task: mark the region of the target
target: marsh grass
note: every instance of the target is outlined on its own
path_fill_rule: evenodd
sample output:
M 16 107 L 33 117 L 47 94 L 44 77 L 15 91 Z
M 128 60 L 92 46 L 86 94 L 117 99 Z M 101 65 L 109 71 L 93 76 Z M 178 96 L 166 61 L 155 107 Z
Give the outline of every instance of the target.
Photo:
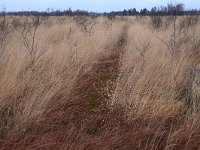
M 95 18 L 95 23 L 90 22 L 92 27 L 88 37 L 83 30 L 83 24 L 78 24 L 73 17 L 58 17 L 40 18 L 42 22 L 37 29 L 37 34 L 34 34 L 35 28 L 28 29 L 29 35 L 25 36 L 23 25 L 27 18 L 21 17 L 19 22 L 14 21 L 15 17 L 6 15 L 6 19 L 11 19 L 9 26 L 13 26 L 13 30 L 9 34 L 9 38 L 3 38 L 6 44 L 0 49 L 4 51 L 0 58 L 0 140 L 1 148 L 26 149 L 49 148 L 56 149 L 135 149 L 186 149 L 199 148 L 199 141 L 197 137 L 200 135 L 199 124 L 199 79 L 200 49 L 199 24 L 194 20 L 198 18 L 183 17 L 175 18 L 170 25 L 164 23 L 168 18 L 163 17 L 162 23 L 158 22 L 147 17 L 116 17 L 111 19 L 102 17 Z M 37 55 L 43 53 L 34 60 L 25 42 L 33 46 L 31 50 Z M 34 69 L 30 68 L 30 61 L 34 65 Z M 152 27 L 152 20 L 157 22 Z M 35 35 L 33 40 L 31 34 Z

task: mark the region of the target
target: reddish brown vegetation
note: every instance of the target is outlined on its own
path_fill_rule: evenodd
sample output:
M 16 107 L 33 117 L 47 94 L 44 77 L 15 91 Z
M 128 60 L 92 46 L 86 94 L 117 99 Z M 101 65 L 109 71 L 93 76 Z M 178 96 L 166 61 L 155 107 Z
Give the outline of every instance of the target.
M 187 124 L 184 113 L 187 113 L 185 103 L 183 105 L 181 112 L 170 116 L 155 116 L 151 114 L 144 117 L 137 117 L 133 119 L 128 118 L 127 111 L 123 106 L 116 104 L 111 107 L 110 100 L 115 89 L 119 77 L 122 58 L 127 44 L 128 38 L 129 26 L 125 25 L 122 30 L 120 35 L 113 45 L 113 43 L 105 47 L 105 50 L 100 55 L 96 56 L 96 61 L 88 66 L 84 66 L 77 72 L 77 76 L 70 88 L 63 87 L 48 103 L 39 121 L 33 122 L 22 132 L 9 132 L 0 142 L 0 149 L 4 150 L 8 149 L 23 150 L 21 149 L 54 150 L 65 150 L 75 150 L 79 149 L 86 150 L 97 150 L 116 149 L 121 150 L 144 149 L 199 149 L 200 142 L 199 137 L 200 133 L 193 133 L 194 126 L 198 123 L 198 120 L 192 120 Z M 146 58 L 143 54 L 142 59 Z M 84 71 L 86 67 L 88 71 Z M 66 92 L 69 89 L 71 90 Z

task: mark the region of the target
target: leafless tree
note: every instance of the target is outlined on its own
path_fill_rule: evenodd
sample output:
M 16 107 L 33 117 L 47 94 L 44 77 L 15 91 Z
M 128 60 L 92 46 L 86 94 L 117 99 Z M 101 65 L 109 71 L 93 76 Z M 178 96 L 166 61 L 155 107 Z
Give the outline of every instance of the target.
M 109 17 L 105 17 L 105 26 L 107 30 L 110 30 L 111 29 L 113 24 L 113 20 L 108 18 Z
M 162 27 L 163 23 L 163 17 L 158 15 L 152 15 L 151 17 L 150 15 L 151 25 L 156 29 L 157 29 L 161 27 Z
M 76 23 L 85 34 L 90 36 L 91 34 L 93 29 L 97 23 L 97 21 L 96 16 L 76 16 L 74 19 Z
M 151 45 L 150 38 L 148 37 L 144 38 L 146 39 L 142 38 L 138 38 L 137 42 L 136 40 L 135 42 L 135 46 L 141 57 L 142 55 L 142 58 L 144 58 L 147 51 L 150 49 Z
M 26 17 L 26 18 L 23 24 L 22 30 L 20 31 L 23 42 L 26 49 L 27 50 L 30 57 L 31 64 L 28 66 L 32 68 L 38 59 L 46 53 L 47 49 L 48 48 L 43 48 L 39 47 L 37 42 L 36 41 L 38 30 L 41 24 L 40 20 L 40 16 L 32 16 L 30 17 Z
M 6 46 L 8 41 L 7 41 L 11 32 L 13 31 L 13 28 L 10 23 L 7 15 L 6 14 L 6 9 L 4 5 L 3 10 L 0 17 L 0 57 L 3 55 L 6 49 L 5 46 Z

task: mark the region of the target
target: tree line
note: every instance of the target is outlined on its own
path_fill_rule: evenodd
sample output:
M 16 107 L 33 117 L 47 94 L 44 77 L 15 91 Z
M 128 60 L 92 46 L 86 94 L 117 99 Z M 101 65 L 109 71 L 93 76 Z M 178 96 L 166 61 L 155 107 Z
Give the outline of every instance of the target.
M 197 9 L 185 10 L 185 7 L 183 3 L 178 3 L 176 4 L 170 3 L 166 5 L 168 6 L 162 6 L 156 7 L 156 6 L 149 10 L 146 8 L 139 10 L 138 10 L 135 8 L 127 9 L 129 10 L 124 9 L 123 11 L 116 11 L 100 13 L 94 12 L 90 12 L 82 10 L 78 10 L 72 11 L 71 7 L 67 10 L 57 10 L 51 9 L 50 11 L 49 7 L 46 11 L 41 12 L 37 11 L 27 11 L 9 12 L 2 11 L 1 10 L 0 15 L 7 13 L 5 14 L 14 15 L 32 15 L 51 16 L 93 16 L 138 16 L 136 15 L 145 16 L 157 15 L 161 16 L 178 15 L 199 15 L 200 13 L 200 8 L 199 10 Z

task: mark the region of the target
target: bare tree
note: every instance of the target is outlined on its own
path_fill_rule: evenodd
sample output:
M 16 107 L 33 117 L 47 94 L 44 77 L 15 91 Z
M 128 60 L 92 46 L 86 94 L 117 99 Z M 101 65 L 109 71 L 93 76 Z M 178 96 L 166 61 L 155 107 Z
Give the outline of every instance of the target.
M 105 26 L 107 30 L 110 30 L 112 28 L 113 22 L 115 20 L 111 19 L 109 19 L 106 15 L 105 20 Z
M 76 16 L 74 19 L 76 23 L 85 34 L 90 36 L 92 32 L 93 29 L 97 23 L 96 16 Z
M 156 29 L 157 29 L 161 27 L 162 27 L 163 23 L 163 17 L 158 15 L 154 15 L 150 16 L 151 25 Z
M 179 30 L 185 30 L 187 32 L 189 28 L 191 28 L 197 25 L 198 25 L 198 24 L 200 20 L 200 19 L 199 15 L 192 15 L 188 16 L 182 17 L 182 19 L 179 24 Z
M 138 57 L 141 63 L 140 69 L 139 73 L 140 72 L 142 73 L 144 70 L 146 66 L 146 61 L 145 57 L 147 52 L 150 50 L 151 46 L 151 41 L 149 37 L 143 36 L 141 36 L 136 39 L 134 43 L 135 43 L 135 48 L 138 52 L 139 53 L 139 57 Z
M 177 16 L 175 15 L 171 15 L 173 16 L 169 16 L 168 19 L 171 23 L 170 23 L 172 28 L 170 29 L 172 29 L 171 32 L 170 38 L 163 39 L 157 36 L 156 37 L 167 46 L 169 50 L 172 55 L 173 56 L 178 57 L 179 51 L 178 47 L 180 46 L 180 43 L 181 45 L 184 37 L 181 36 L 181 32 L 182 34 L 181 30 L 179 30 L 177 19 Z
M 140 57 L 141 55 L 143 59 L 144 58 L 146 53 L 150 48 L 151 47 L 151 43 L 149 39 L 151 38 L 147 37 L 144 39 L 145 38 L 140 38 L 136 41 L 138 42 L 135 42 L 135 46 L 140 55 Z
M 23 24 L 22 31 L 20 31 L 24 45 L 29 54 L 31 63 L 30 63 L 29 67 L 31 67 L 34 71 L 34 68 L 32 68 L 38 59 L 46 53 L 47 49 L 48 48 L 43 48 L 39 47 L 37 42 L 36 41 L 38 31 L 39 27 L 41 24 L 40 20 L 40 16 L 34 16 L 30 17 L 26 17 L 26 18 Z
M 11 32 L 13 31 L 13 28 L 9 22 L 8 17 L 6 14 L 6 9 L 4 5 L 0 18 L 0 57 L 3 55 L 6 49 L 5 46 L 7 45 L 7 41 Z

